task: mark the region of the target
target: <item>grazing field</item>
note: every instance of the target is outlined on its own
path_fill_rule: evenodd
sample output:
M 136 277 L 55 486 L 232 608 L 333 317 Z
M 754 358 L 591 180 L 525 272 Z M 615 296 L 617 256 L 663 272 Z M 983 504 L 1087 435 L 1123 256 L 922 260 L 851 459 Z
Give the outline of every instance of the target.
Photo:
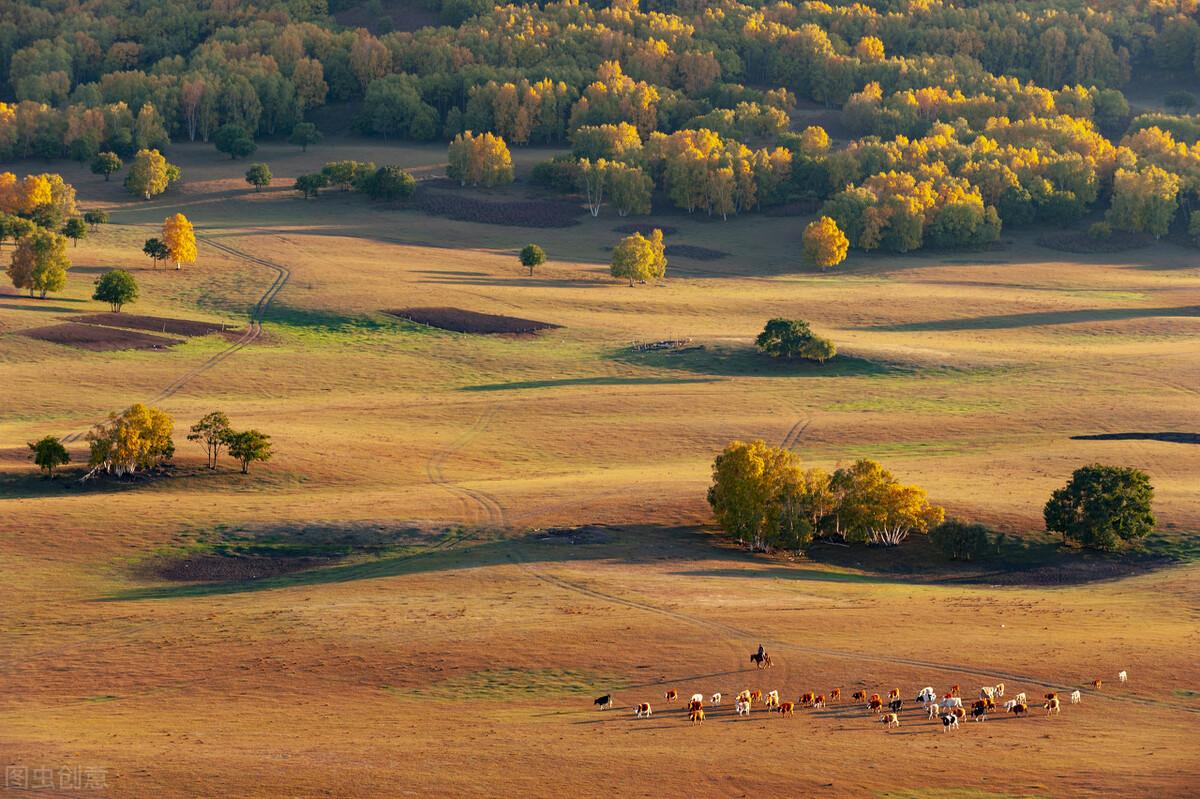
M 809 217 L 653 215 L 672 247 L 665 285 L 630 288 L 607 273 L 617 216 L 578 214 L 574 226 L 518 227 L 539 198 L 521 182 L 506 190 L 434 189 L 447 199 L 403 209 L 331 189 L 308 201 L 288 189 L 295 177 L 341 157 L 397 164 L 424 178 L 443 174 L 445 146 L 384 145 L 334 137 L 308 150 L 263 142 L 254 159 L 269 162 L 276 182 L 260 193 L 243 183 L 244 165 L 197 144 L 172 147 L 184 182 L 144 203 L 74 164 L 56 164 L 87 208 L 106 208 L 113 222 L 78 244 L 66 291 L 46 300 L 0 295 L 0 623 L 3 633 L 0 757 L 8 764 L 105 768 L 109 796 L 844 796 L 961 798 L 1194 795 L 1200 756 L 1190 743 L 1200 714 L 1195 537 L 1200 528 L 1200 273 L 1195 252 L 1164 241 L 1127 252 L 1076 254 L 1037 245 L 1041 230 L 1023 231 L 979 252 L 853 255 L 830 275 L 800 265 L 800 234 Z M 748 555 L 715 533 L 704 497 L 714 454 L 734 437 L 787 445 L 818 467 L 873 456 L 957 515 L 983 521 L 1023 542 L 1034 570 L 1026 574 L 953 567 L 923 543 L 900 555 L 818 545 L 806 561 Z M 1041 524 L 1042 503 L 1080 464 L 1116 461 L 1151 473 L 1160 533 L 1117 580 L 1107 558 L 1057 555 Z M 25 441 L 83 432 L 108 412 L 150 400 L 176 417 L 176 467 L 167 478 L 83 485 L 34 475 Z M 1000 714 L 948 734 L 911 700 L 922 687 L 961 684 L 966 699 L 998 681 L 1035 701 L 1029 719 Z M 732 700 L 741 689 L 779 690 L 785 699 L 832 689 L 902 692 L 901 727 L 887 730 L 860 703 L 734 718 Z M 185 429 L 214 408 L 273 437 L 277 456 L 242 476 L 228 457 L 211 473 Z M 780 364 L 755 353 L 752 339 L 773 316 L 801 317 L 838 343 L 839 356 L 821 367 Z M 389 309 L 452 309 L 556 324 L 531 336 L 491 336 L 442 330 L 390 315 Z M 140 247 L 177 210 L 191 218 L 200 239 L 197 265 L 155 269 Z M 143 290 L 118 327 L 88 324 L 106 305 L 90 300 L 94 278 L 114 266 L 133 271 Z M 181 336 L 168 348 L 97 351 L 83 340 L 29 334 L 59 324 L 105 336 Z M 681 708 L 693 691 L 726 697 L 696 729 Z M 1084 700 L 1047 719 L 1038 698 L 1079 688 Z M 530 276 L 515 254 L 532 241 L 550 256 Z M 553 150 L 514 149 L 518 179 Z M 634 351 L 633 342 L 691 340 L 679 349 Z M 758 672 L 747 658 L 762 642 L 776 665 Z M 87 454 L 79 438 L 68 445 L 77 467 Z M 477 203 L 495 224 L 465 220 Z M 651 702 L 653 718 L 632 717 L 637 702 Z M 592 708 L 603 693 L 616 695 L 613 710 Z M 144 322 L 200 322 L 196 331 Z

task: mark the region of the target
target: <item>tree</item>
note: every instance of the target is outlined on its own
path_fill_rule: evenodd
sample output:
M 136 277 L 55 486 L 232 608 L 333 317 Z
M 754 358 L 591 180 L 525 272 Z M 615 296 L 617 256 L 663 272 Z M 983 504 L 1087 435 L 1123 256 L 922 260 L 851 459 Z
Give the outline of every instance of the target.
M 139 292 L 136 281 L 132 274 L 124 270 L 116 269 L 106 273 L 95 282 L 96 288 L 91 299 L 109 303 L 113 313 L 119 313 L 124 304 L 130 303 L 137 299 Z
M 66 286 L 67 272 L 72 266 L 66 254 L 66 237 L 51 231 L 39 228 L 29 235 L 19 240 L 11 258 L 11 262 L 7 272 L 15 288 L 28 290 L 30 297 L 36 292 L 43 300 L 48 293 L 61 291 Z
M 385 165 L 369 175 L 363 182 L 363 189 L 368 196 L 375 200 L 392 201 L 411 197 L 416 189 L 416 180 L 411 174 L 395 165 Z
M 1186 112 L 1196 105 L 1196 97 L 1189 92 L 1182 90 L 1169 92 L 1164 98 L 1163 102 L 1165 107 L 1172 110 L 1176 113 L 1182 114 Z
M 164 260 L 169 256 L 170 252 L 166 244 L 160 238 L 150 238 L 145 241 L 142 250 L 144 254 L 151 258 L 156 269 L 159 261 Z
M 651 204 L 654 187 L 653 179 L 639 168 L 630 166 L 619 162 L 609 162 L 607 173 L 611 203 L 617 207 L 619 217 L 624 217 L 633 214 L 648 214 L 651 210 Z
M 756 339 L 756 347 L 771 356 L 787 359 L 798 358 L 808 360 L 815 360 L 822 363 L 836 355 L 836 347 L 832 342 L 813 333 L 806 321 L 776 318 L 769 321 Z
M 102 210 L 92 210 L 85 212 L 83 218 L 85 223 L 89 225 L 92 231 L 95 232 L 99 225 L 108 224 L 109 217 L 106 211 Z
M 73 217 L 66 221 L 61 232 L 65 236 L 73 240 L 73 246 L 77 246 L 78 240 L 85 238 L 88 231 L 84 220 L 78 217 Z
M 1142 539 L 1152 531 L 1156 523 L 1152 510 L 1153 488 L 1146 473 L 1135 468 L 1091 464 L 1076 470 L 1064 488 L 1054 491 L 1044 508 L 1044 518 L 1047 530 L 1061 533 L 1064 543 L 1074 541 L 1085 547 L 1113 552 L 1128 543 Z
M 667 262 L 662 230 L 655 228 L 648 239 L 637 232 L 624 238 L 613 250 L 610 271 L 613 277 L 627 278 L 631 287 L 635 281 L 642 283 L 652 280 L 661 279 L 665 276 Z
M 227 124 L 219 128 L 213 138 L 214 144 L 218 151 L 231 155 L 231 159 L 248 156 L 254 152 L 257 148 L 249 132 L 238 124 Z
M 843 262 L 849 250 L 849 241 L 833 218 L 826 216 L 822 216 L 807 226 L 803 235 L 803 255 L 806 262 L 822 269 L 828 269 Z
M 138 403 L 119 414 L 111 413 L 107 422 L 95 426 L 87 435 L 91 451 L 89 462 L 91 470 L 85 479 L 100 471 L 121 475 L 150 468 L 171 458 L 175 452 L 172 439 L 173 419 L 160 409 Z
M 1189 216 L 1188 227 L 1188 234 L 1195 244 L 1200 244 L 1200 211 L 1192 211 Z
M 504 139 L 491 133 L 476 134 L 468 131 L 457 135 L 449 145 L 447 174 L 450 178 L 459 180 L 463 186 L 469 185 L 489 187 L 511 183 L 514 178 L 512 159 Z
M 322 134 L 313 123 L 302 122 L 295 125 L 288 139 L 289 143 L 302 147 L 302 151 L 306 152 L 308 145 L 319 143 L 323 138 Z
M 30 459 L 52 479 L 54 475 L 54 469 L 70 462 L 69 454 L 59 439 L 53 436 L 46 436 L 36 442 L 28 442 L 28 446 L 31 451 Z
M 109 181 L 111 175 L 117 172 L 123 167 L 123 163 L 119 156 L 112 152 L 100 152 L 93 159 L 91 163 L 91 170 L 94 174 L 103 175 L 106 182 Z
M 260 190 L 262 186 L 269 186 L 272 180 L 272 175 L 269 166 L 264 163 L 259 163 L 251 166 L 247 171 L 245 175 L 245 179 L 247 183 L 255 187 L 256 192 Z
M 525 246 L 519 253 L 519 258 L 522 265 L 528 268 L 530 277 L 533 275 L 535 267 L 539 266 L 546 261 L 546 254 L 540 246 L 531 243 Z
M 293 188 L 302 193 L 305 199 L 317 196 L 320 189 L 328 186 L 329 182 L 327 176 L 321 173 L 310 173 L 301 175 L 296 179 Z
M 195 263 L 197 256 L 197 246 L 192 224 L 181 212 L 164 219 L 162 230 L 162 241 L 168 251 L 168 257 L 175 261 L 177 270 L 181 269 L 181 264 L 186 263 L 190 264 Z
M 836 470 L 831 479 L 831 489 L 838 501 L 834 517 L 836 532 L 848 541 L 866 542 L 886 546 L 898 546 L 913 532 L 927 532 L 930 527 L 941 523 L 944 518 L 944 509 L 929 502 L 925 490 L 915 485 L 903 485 L 877 461 L 862 458 L 851 466 Z
M 254 461 L 265 462 L 273 456 L 272 446 L 268 436 L 256 430 L 252 429 L 247 431 L 237 432 L 230 435 L 227 442 L 230 455 L 241 462 L 242 474 L 248 474 L 250 463 Z
M 1153 165 L 1141 170 L 1118 169 L 1114 177 L 1112 205 L 1105 218 L 1116 228 L 1133 232 L 1149 232 L 1157 238 L 1167 233 L 1178 206 L 1177 198 L 1182 183 L 1179 176 Z
M 164 192 L 172 181 L 179 179 L 179 169 L 168 163 L 158 150 L 138 150 L 125 181 L 125 186 L 130 192 L 147 200 Z
M 187 439 L 198 442 L 204 445 L 206 450 L 208 468 L 215 469 L 220 450 L 230 444 L 233 434 L 228 417 L 220 411 L 214 411 L 207 414 L 191 427 Z
M 968 561 L 985 556 L 990 548 L 990 540 L 988 528 L 982 524 L 965 522 L 954 518 L 949 518 L 940 524 L 932 528 L 929 532 L 930 541 L 943 552 L 945 556 L 953 560 L 963 560 Z

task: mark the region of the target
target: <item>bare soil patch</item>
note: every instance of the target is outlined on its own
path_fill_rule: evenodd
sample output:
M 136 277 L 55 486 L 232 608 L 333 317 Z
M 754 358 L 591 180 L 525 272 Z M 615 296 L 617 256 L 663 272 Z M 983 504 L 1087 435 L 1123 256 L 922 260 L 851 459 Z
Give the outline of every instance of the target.
M 567 202 L 552 200 L 529 200 L 489 201 L 444 191 L 434 190 L 429 185 L 421 185 L 408 205 L 423 211 L 428 214 L 456 220 L 514 227 L 544 228 L 567 227 L 579 224 L 578 217 L 584 212 L 580 206 Z
M 28 329 L 20 331 L 21 335 L 36 339 L 92 351 L 109 351 L 133 349 L 163 349 L 181 343 L 183 339 L 176 339 L 91 324 L 79 324 L 74 322 Z
M 587 545 L 604 544 L 610 543 L 614 538 L 613 533 L 603 526 L 595 525 L 584 525 L 576 527 L 570 527 L 550 528 L 531 531 L 529 538 L 540 543 L 553 544 Z
M 154 562 L 145 570 L 150 576 L 174 582 L 242 582 L 288 574 L 328 565 L 341 559 L 341 555 L 318 556 L 310 555 L 262 555 L 205 553 L 201 554 L 162 559 Z
M 668 245 L 665 253 L 669 256 L 675 256 L 689 258 L 694 260 L 709 261 L 718 260 L 729 256 L 730 253 L 700 246 L 682 244 L 678 245 Z
M 668 225 L 660 225 L 647 222 L 625 224 L 612 228 L 616 232 L 631 235 L 635 233 L 640 233 L 644 236 L 648 236 L 653 230 L 658 229 L 666 236 L 672 235 L 678 232 L 678 228 Z
M 385 313 L 415 322 L 437 328 L 456 332 L 478 334 L 527 334 L 546 329 L 560 328 L 560 325 L 508 316 L 482 313 L 451 307 L 426 307 L 389 310 Z
M 233 332 L 235 328 L 219 323 L 164 317 L 118 313 L 99 313 L 71 318 L 73 322 L 95 325 L 143 330 L 166 334 L 189 336 L 201 336 L 216 332 Z
M 1150 247 L 1154 242 L 1154 237 L 1145 233 L 1117 233 L 1105 239 L 1096 239 L 1081 231 L 1061 231 L 1040 236 L 1036 241 L 1039 246 L 1059 251 L 1084 254 L 1107 253 L 1115 253 Z

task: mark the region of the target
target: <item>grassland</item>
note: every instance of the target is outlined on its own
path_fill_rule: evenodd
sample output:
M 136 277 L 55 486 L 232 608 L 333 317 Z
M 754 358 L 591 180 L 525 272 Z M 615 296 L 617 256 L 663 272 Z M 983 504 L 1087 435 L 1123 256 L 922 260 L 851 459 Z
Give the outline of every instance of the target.
M 529 230 L 468 223 L 376 206 L 337 191 L 306 202 L 285 188 L 294 176 L 335 158 L 370 159 L 436 175 L 445 150 L 336 140 L 305 153 L 268 143 L 255 155 L 276 173 L 276 187 L 257 194 L 240 180 L 245 167 L 201 146 L 173 148 L 186 180 L 164 197 L 140 203 L 74 165 L 59 165 L 86 207 L 107 207 L 114 223 L 70 251 L 76 265 L 65 293 L 45 301 L 0 296 L 0 621 L 3 637 L 0 756 L 8 763 L 105 766 L 111 796 L 426 796 L 795 795 L 904 797 L 1191 796 L 1200 768 L 1192 737 L 1200 695 L 1196 626 L 1200 569 L 1191 559 L 1126 579 L 1055 587 L 954 582 L 939 560 L 898 575 L 852 559 L 795 563 L 753 558 L 709 536 L 703 494 L 713 453 L 731 438 L 793 439 L 806 462 L 828 467 L 862 456 L 877 457 L 954 512 L 1042 545 L 1040 505 L 1077 465 L 1097 460 L 1143 467 L 1154 477 L 1162 553 L 1190 555 L 1200 524 L 1200 446 L 1169 441 L 1073 439 L 1104 433 L 1200 432 L 1200 272 L 1193 252 L 1167 244 L 1119 254 L 1074 256 L 1036 246 L 1037 232 L 1012 236 L 988 253 L 853 257 L 832 276 L 807 272 L 796 261 L 802 220 L 750 215 L 725 223 L 667 213 L 673 242 L 732 252 L 721 261 L 672 260 L 665 286 L 629 288 L 606 276 L 615 214 L 567 228 Z M 82 430 L 111 410 L 154 396 L 231 345 L 221 336 L 196 337 L 166 351 L 84 352 L 15 335 L 72 313 L 104 310 L 89 299 L 95 275 L 115 265 L 135 271 L 144 295 L 130 311 L 240 325 L 276 274 L 239 253 L 284 266 L 290 277 L 265 315 L 262 337 L 195 376 L 161 403 L 183 428 L 214 407 L 273 436 L 279 455 L 250 476 L 202 469 L 202 449 L 181 439 L 176 477 L 138 485 L 89 488 L 31 477 L 24 441 Z M 996 719 L 947 737 L 915 715 L 891 734 L 858 708 L 736 721 L 717 713 L 702 730 L 659 705 L 663 690 L 883 688 L 1007 683 L 1032 692 L 1111 679 L 1124 667 L 1132 684 L 1091 693 L 1059 719 Z M 146 569 L 158 558 L 229 551 L 337 555 L 319 569 L 249 581 L 169 583 Z M 750 342 L 768 317 L 803 316 L 845 353 L 824 368 L 787 368 L 755 356 Z M 382 313 L 409 306 L 450 306 L 562 324 L 534 337 L 473 337 L 430 329 Z M 173 211 L 187 213 L 204 239 L 195 268 L 152 270 L 140 244 Z M 597 543 L 563 544 L 529 530 L 574 523 L 608 525 Z M 690 337 L 702 351 L 631 354 L 631 341 Z M 746 672 L 746 655 L 762 640 L 778 659 L 771 673 Z M 533 240 L 551 259 L 530 278 L 514 256 Z M 656 718 L 637 724 L 624 707 L 651 700 Z M 592 697 L 615 691 L 620 710 L 593 712 Z M 548 151 L 517 152 L 519 174 Z

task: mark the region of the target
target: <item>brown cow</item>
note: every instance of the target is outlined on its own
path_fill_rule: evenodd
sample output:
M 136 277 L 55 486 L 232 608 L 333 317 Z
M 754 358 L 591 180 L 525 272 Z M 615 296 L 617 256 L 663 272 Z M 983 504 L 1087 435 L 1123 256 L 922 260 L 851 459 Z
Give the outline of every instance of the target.
M 1103 682 L 1102 679 L 1096 678 L 1098 679 L 1093 680 L 1092 685 L 1094 689 L 1098 691 L 1102 689 Z
M 996 708 L 996 704 L 994 700 L 990 697 L 986 697 L 979 701 L 983 702 L 985 710 L 993 710 Z
M 857 690 L 852 695 L 852 701 L 857 702 L 866 702 L 867 698 L 866 692 L 862 690 Z
M 829 702 L 840 702 L 842 691 L 840 687 L 831 689 L 829 696 Z
M 789 716 L 793 715 L 795 704 L 789 701 L 783 701 L 775 710 L 783 715 Z
M 703 709 L 703 700 L 693 700 L 689 702 L 688 707 L 689 712 Z
M 870 712 L 874 713 L 880 711 L 883 705 L 882 700 L 878 698 L 874 698 L 870 700 L 868 706 Z
M 826 698 L 823 694 L 816 697 L 813 703 L 813 708 L 824 708 L 826 704 Z
M 801 695 L 798 700 L 800 705 L 807 707 L 811 706 L 814 702 L 816 697 L 815 693 L 811 692 L 806 692 Z
M 895 713 L 886 713 L 881 716 L 880 721 L 887 727 L 899 727 L 900 723 L 899 716 Z
M 698 724 L 701 725 L 704 723 L 705 715 L 703 709 L 699 708 L 695 708 L 689 712 L 689 717 L 693 726 Z
M 1047 701 L 1043 706 L 1047 712 L 1047 716 L 1054 714 L 1059 714 L 1061 710 L 1060 700 L 1058 698 L 1054 698 Z
M 950 709 L 950 713 L 959 719 L 964 719 L 966 715 L 966 710 L 961 706 L 957 706 Z
M 755 690 L 750 693 L 750 698 L 752 702 L 756 703 L 760 703 L 762 700 L 762 694 L 761 690 Z
M 677 700 L 678 696 L 676 689 L 670 689 L 665 692 L 665 697 L 666 701 L 673 701 Z
M 900 688 L 894 688 L 889 690 L 888 696 L 889 700 L 901 697 L 900 696 Z
M 1023 703 L 1018 703 L 1012 707 L 1009 712 L 1015 715 L 1019 716 L 1024 715 L 1028 713 L 1028 705 Z
M 641 703 L 634 707 L 636 718 L 648 717 L 652 716 L 652 711 L 649 703 Z
M 948 696 L 951 697 L 955 697 L 959 696 L 960 692 L 960 684 L 954 684 L 950 689 Z
M 1047 701 L 1058 698 L 1057 692 L 1052 691 L 1045 694 L 1044 693 L 1044 697 Z

